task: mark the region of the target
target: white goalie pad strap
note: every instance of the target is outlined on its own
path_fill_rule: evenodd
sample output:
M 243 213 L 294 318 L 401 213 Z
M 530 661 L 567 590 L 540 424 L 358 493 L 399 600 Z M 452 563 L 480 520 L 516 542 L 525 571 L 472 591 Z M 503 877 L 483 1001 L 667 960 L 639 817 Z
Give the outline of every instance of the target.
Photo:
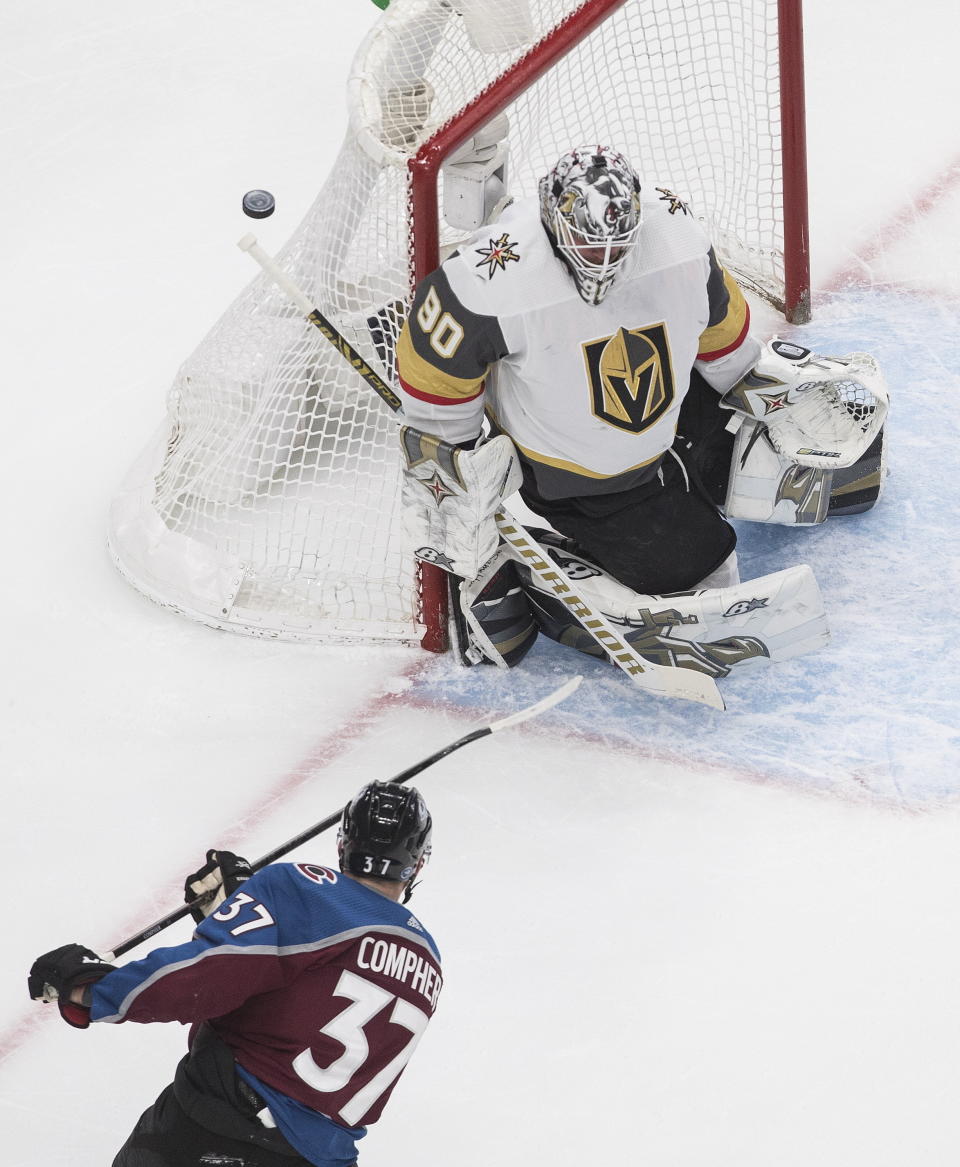
M 888 390 L 876 360 L 865 352 L 836 357 L 822 356 L 796 345 L 774 338 L 764 349 L 761 359 L 750 373 L 722 398 L 725 406 L 765 424 L 772 447 L 793 464 L 827 470 L 848 467 L 864 454 L 884 423 L 888 407 Z
M 468 629 L 470 643 L 465 652 L 465 657 L 475 665 L 484 659 L 505 670 L 509 667 L 502 655 L 493 644 L 473 607 L 479 603 L 480 594 L 494 578 L 505 563 L 510 561 L 508 550 L 501 544 L 493 555 L 482 568 L 475 579 L 462 581 L 459 590 L 459 598 L 461 609 Z
M 585 598 L 606 616 L 638 653 L 661 664 L 694 669 L 718 678 L 727 675 L 732 668 L 763 661 L 778 662 L 824 647 L 830 636 L 822 597 L 812 570 L 805 564 L 729 586 L 663 596 L 646 596 L 631 591 L 585 558 L 551 545 L 547 552 L 576 583 Z M 541 630 L 562 642 L 589 651 L 572 627 L 566 632 L 547 624 L 542 606 L 550 603 L 528 584 L 528 591 L 540 612 Z M 551 615 L 559 610 L 550 604 Z
M 797 464 L 779 453 L 772 445 L 767 428 L 763 423 L 741 417 L 733 449 L 724 512 L 727 518 L 787 525 L 813 525 L 821 523 L 827 519 L 833 475 L 831 471 Z
M 463 450 L 409 427 L 400 429 L 405 462 L 402 491 L 403 523 L 418 558 L 471 581 L 477 577 L 483 565 L 496 553 L 499 539 L 494 517 L 503 500 L 518 489 L 522 476 L 516 452 L 510 439 L 503 434 L 471 451 Z
M 504 670 L 509 668 L 507 662 L 490 639 L 485 629 L 472 610 L 472 604 L 476 599 L 472 593 L 461 597 L 461 604 L 468 631 L 468 643 L 463 655 L 469 663 L 474 665 L 486 661 Z

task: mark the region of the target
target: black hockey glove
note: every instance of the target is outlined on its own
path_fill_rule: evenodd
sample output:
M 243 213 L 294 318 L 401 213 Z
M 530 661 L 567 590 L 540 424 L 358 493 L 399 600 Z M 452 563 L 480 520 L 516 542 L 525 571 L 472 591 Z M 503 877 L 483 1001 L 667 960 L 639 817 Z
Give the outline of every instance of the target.
M 190 908 L 190 912 L 196 922 L 200 923 L 237 890 L 240 885 L 250 878 L 253 873 L 250 862 L 228 851 L 207 850 L 207 863 L 195 873 L 186 878 L 184 888 L 184 901 Z
M 117 967 L 105 962 L 95 953 L 82 945 L 74 943 L 65 945 L 41 956 L 32 965 L 28 978 L 28 989 L 31 999 L 48 1002 L 56 998 L 62 1018 L 76 1028 L 86 1028 L 90 1025 L 89 1005 L 76 1003 L 70 1000 L 71 991 L 99 980 Z

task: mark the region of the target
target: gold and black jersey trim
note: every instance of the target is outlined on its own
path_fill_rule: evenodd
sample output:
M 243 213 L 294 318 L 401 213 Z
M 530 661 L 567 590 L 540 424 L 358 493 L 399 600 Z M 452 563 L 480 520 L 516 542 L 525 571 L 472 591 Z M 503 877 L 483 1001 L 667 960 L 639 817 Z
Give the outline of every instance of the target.
M 521 455 L 526 461 L 584 479 L 589 479 L 598 482 L 607 482 L 634 474 L 656 464 L 664 456 L 662 452 L 633 465 L 609 474 L 589 469 L 571 460 L 548 456 L 523 445 L 501 425 L 489 403 L 486 407 L 486 414 L 491 424 L 492 432 L 499 434 L 507 433 Z
M 421 356 L 413 342 L 409 320 L 404 324 L 397 342 L 397 365 L 399 380 L 405 392 L 418 399 L 434 404 L 448 404 L 468 402 L 482 395 L 486 370 L 478 377 L 470 379 L 451 376 L 450 372 L 437 369 L 434 364 Z
M 417 398 L 435 404 L 460 404 L 480 397 L 489 366 L 508 352 L 497 317 L 476 313 L 466 308 L 454 293 L 442 266 L 423 280 L 418 287 L 413 304 L 397 343 L 397 370 L 404 391 Z
M 591 470 L 572 461 L 547 456 L 531 450 L 514 441 L 521 454 L 529 461 L 580 477 L 604 482 L 630 475 L 659 461 L 662 456 L 661 452 L 651 458 L 613 473 L 607 474 Z
M 709 305 L 708 328 L 699 336 L 698 359 L 704 361 L 716 360 L 737 349 L 749 332 L 750 318 L 749 307 L 737 282 L 718 262 L 712 247 L 709 252 L 710 266 L 707 287 Z

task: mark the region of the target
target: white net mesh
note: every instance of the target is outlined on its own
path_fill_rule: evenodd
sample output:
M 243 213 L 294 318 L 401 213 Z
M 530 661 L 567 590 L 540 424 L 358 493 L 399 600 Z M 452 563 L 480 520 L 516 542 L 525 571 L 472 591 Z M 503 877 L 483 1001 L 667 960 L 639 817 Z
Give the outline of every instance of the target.
M 121 571 L 148 595 L 208 623 L 264 635 L 321 639 L 418 640 L 423 630 L 413 566 L 398 520 L 399 468 L 395 418 L 344 358 L 263 275 L 241 295 L 181 369 L 168 398 L 168 421 L 160 440 L 137 462 L 111 512 L 110 544 Z M 689 202 L 740 279 L 774 300 L 783 295 L 783 227 L 776 0 L 733 0 L 696 6 L 682 0 L 628 0 L 509 105 L 508 189 L 515 197 L 535 193 L 537 178 L 568 148 L 583 141 L 603 141 L 631 158 L 646 186 L 667 187 Z M 519 61 L 536 61 L 535 44 L 559 24 L 603 0 L 477 0 L 394 0 L 356 55 L 349 90 L 351 129 L 320 196 L 278 257 L 279 264 L 361 355 L 392 378 L 392 343 L 409 294 L 411 231 L 407 161 L 440 128 L 451 124 Z M 463 233 L 440 223 L 440 246 L 451 246 Z

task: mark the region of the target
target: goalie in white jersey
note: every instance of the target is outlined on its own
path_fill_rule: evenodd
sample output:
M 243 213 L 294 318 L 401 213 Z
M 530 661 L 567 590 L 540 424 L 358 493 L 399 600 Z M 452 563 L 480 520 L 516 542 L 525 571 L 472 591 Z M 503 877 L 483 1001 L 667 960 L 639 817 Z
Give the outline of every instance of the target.
M 879 482 L 879 431 L 887 397 L 871 358 L 823 358 L 779 341 L 766 349 L 751 335 L 748 303 L 684 203 L 662 187 L 647 198 L 629 161 L 606 146 L 588 145 L 569 151 L 540 182 L 539 197 L 509 204 L 496 223 L 479 231 L 421 283 L 397 345 L 397 366 L 404 405 L 405 515 L 422 557 L 474 581 L 498 546 L 492 517 L 501 500 L 518 488 L 526 504 L 622 586 L 647 596 L 736 583 L 735 531 L 723 514 L 779 522 L 815 522 L 827 517 L 833 467 L 859 464 L 843 485 L 863 480 L 861 457 L 870 452 Z M 870 404 L 857 415 L 832 387 L 851 378 L 851 362 Z M 813 388 L 817 409 L 804 412 L 790 394 Z M 431 438 L 465 449 L 454 467 Z M 751 444 L 733 476 L 730 463 L 746 441 Z M 746 422 L 736 439 L 729 422 L 736 413 Z M 494 439 L 477 445 L 486 418 Z M 789 479 L 804 465 L 803 491 Z M 854 502 L 872 503 L 869 486 Z

